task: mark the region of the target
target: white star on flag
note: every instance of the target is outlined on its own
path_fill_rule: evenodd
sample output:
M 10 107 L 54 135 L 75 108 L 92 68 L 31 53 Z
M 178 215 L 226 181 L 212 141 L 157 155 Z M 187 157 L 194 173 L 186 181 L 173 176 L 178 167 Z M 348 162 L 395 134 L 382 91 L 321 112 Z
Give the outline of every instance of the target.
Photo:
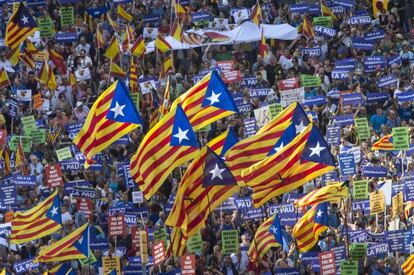
M 315 147 L 308 148 L 312 151 L 310 155 L 310 156 L 317 155 L 320 157 L 320 152 L 326 148 L 327 147 L 324 147 L 320 146 L 320 144 L 318 141 L 317 144 Z
M 218 166 L 218 164 L 216 164 L 214 169 L 208 172 L 212 174 L 212 176 L 211 180 L 215 179 L 216 177 L 222 179 L 223 179 L 222 174 L 223 171 L 225 171 L 225 169 L 220 169 Z
M 213 90 L 211 96 L 207 98 L 210 102 L 211 106 L 212 105 L 217 102 L 218 103 L 220 102 L 219 98 L 222 93 L 215 94 Z
M 297 134 L 301 133 L 306 127 L 303 122 L 302 120 L 300 123 L 301 124 L 295 125 L 296 133 Z
M 51 212 L 52 218 L 53 216 L 58 214 L 58 207 L 53 207 L 51 211 Z
M 189 130 L 185 130 L 183 131 L 179 126 L 178 129 L 178 133 L 173 136 L 179 139 L 179 141 L 180 145 L 182 141 L 185 140 L 189 140 L 189 137 L 188 139 L 187 134 Z
M 82 244 L 83 240 L 83 236 L 78 240 L 79 244 Z
M 284 146 L 283 142 L 278 146 L 280 147 L 276 147 L 276 146 L 273 148 L 276 153 L 280 151 Z
M 114 112 L 114 117 L 115 119 L 118 115 L 125 116 L 123 112 L 123 109 L 127 106 L 125 105 L 120 105 L 116 100 L 116 106 L 110 109 L 110 111 Z
M 316 214 L 319 219 L 323 213 L 323 210 L 322 212 L 319 208 L 319 210 Z
M 23 16 L 21 20 L 21 22 L 22 20 L 24 24 L 28 24 L 29 23 L 28 18 L 27 16 Z

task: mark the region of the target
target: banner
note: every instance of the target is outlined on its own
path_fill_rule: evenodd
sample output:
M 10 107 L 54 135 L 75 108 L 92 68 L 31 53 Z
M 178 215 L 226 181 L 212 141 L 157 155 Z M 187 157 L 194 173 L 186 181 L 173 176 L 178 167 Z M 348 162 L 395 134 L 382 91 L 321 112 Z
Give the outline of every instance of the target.
M 343 94 L 341 95 L 342 99 L 342 103 L 343 105 L 347 105 L 358 106 L 359 104 L 364 105 L 365 103 L 362 95 L 363 94 L 355 92 L 357 93 L 351 93 Z
M 403 92 L 396 94 L 396 95 L 398 102 L 407 102 L 414 101 L 414 91 L 410 90 L 409 91 Z
M 359 15 L 357 16 L 351 16 L 349 20 L 349 23 L 352 25 L 362 25 L 371 24 L 371 16 L 367 15 Z
M 354 200 L 364 200 L 368 199 L 368 181 L 366 180 L 360 180 L 358 181 L 353 181 L 353 193 L 352 195 Z
M 343 59 L 337 60 L 335 62 L 334 70 L 344 71 L 349 72 L 354 70 L 355 68 L 355 63 L 356 65 L 355 59 L 351 58 L 347 58 Z
M 60 21 L 62 26 L 70 26 L 74 25 L 74 10 L 73 6 L 66 6 L 60 8 Z
M 36 176 L 33 175 L 25 176 L 18 174 L 14 174 L 13 176 L 12 183 L 16 185 L 17 186 L 34 186 L 36 183 Z
M 389 75 L 382 77 L 378 79 L 377 80 L 377 86 L 381 88 L 387 86 L 396 85 L 398 81 L 397 77 L 394 75 Z
M 224 230 L 221 232 L 222 250 L 222 251 L 224 255 L 228 255 L 233 253 L 237 253 L 237 252 L 239 248 L 239 242 L 238 231 L 236 230 Z
M 289 10 L 292 14 L 293 13 L 303 14 L 309 10 L 309 5 L 305 3 L 301 4 L 290 4 L 289 6 Z
M 393 127 L 392 130 L 393 138 L 393 142 L 395 150 L 400 150 L 409 149 L 409 143 L 408 128 L 406 127 Z
M 373 93 L 367 93 L 366 95 L 367 103 L 385 102 L 386 101 L 389 99 L 389 95 L 388 92 L 375 92 Z
M 388 254 L 389 251 L 387 243 L 369 243 L 368 245 L 367 256 L 370 257 L 371 257 L 375 256 L 382 257 Z
M 327 36 L 331 38 L 336 36 L 337 32 L 335 29 L 328 28 L 320 25 L 315 25 L 314 28 L 315 33 L 322 35 L 323 35 Z
M 386 167 L 374 166 L 363 166 L 363 175 L 366 177 L 371 177 L 376 178 L 387 177 L 387 174 L 388 172 Z
M 320 80 L 319 76 L 316 76 L 305 74 L 301 74 L 300 77 L 300 82 L 302 87 L 319 87 L 321 84 L 321 78 Z
M 48 164 L 45 168 L 45 175 L 47 183 L 50 189 L 51 188 L 61 186 L 63 186 L 63 180 L 62 176 L 63 176 L 61 169 L 60 164 Z
M 352 45 L 354 49 L 365 50 L 372 51 L 374 48 L 374 41 L 370 41 L 363 38 L 357 37 L 356 37 L 352 39 Z
M 290 105 L 291 103 L 296 102 L 301 103 L 301 105 L 304 101 L 304 87 L 302 87 L 300 88 L 280 91 L 280 102 L 284 108 Z
M 250 97 L 264 97 L 268 96 L 271 92 L 271 89 L 269 88 L 251 88 L 249 92 Z
M 73 197 L 86 198 L 95 199 L 96 197 L 96 190 L 92 188 L 87 188 L 78 186 L 74 186 L 71 194 L 72 194 Z
M 354 125 L 354 115 L 352 114 L 348 115 L 338 115 L 334 117 L 334 125 L 337 126 L 343 126 Z
M 377 190 L 375 191 L 370 193 L 370 209 L 371 215 L 379 214 L 384 212 L 385 202 L 384 194 L 382 190 Z
M 321 105 L 326 104 L 326 98 L 322 95 L 318 95 L 316 96 L 311 96 L 305 99 L 303 104 L 311 107 L 312 106 L 317 106 Z
M 58 32 L 55 37 L 56 42 L 63 43 L 71 43 L 76 41 L 77 39 L 77 33 L 75 32 Z

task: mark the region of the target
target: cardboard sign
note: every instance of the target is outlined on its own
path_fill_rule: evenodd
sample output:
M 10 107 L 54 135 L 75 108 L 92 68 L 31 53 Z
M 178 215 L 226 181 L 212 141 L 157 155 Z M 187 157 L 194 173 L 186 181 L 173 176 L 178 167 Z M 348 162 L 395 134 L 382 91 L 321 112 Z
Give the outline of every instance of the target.
M 355 122 L 356 128 L 357 133 L 360 140 L 365 140 L 369 138 L 370 138 L 370 132 L 367 118 L 365 117 L 361 118 L 355 118 Z
M 394 127 L 396 128 L 392 128 L 393 138 L 393 142 L 395 150 L 398 150 L 409 149 L 409 143 L 408 132 L 408 128 L 406 127 Z
M 293 89 L 280 91 L 280 102 L 284 108 L 288 106 L 292 103 L 294 102 L 303 103 L 304 101 L 304 89 L 303 87 L 301 88 Z
M 135 191 L 133 192 L 132 193 L 132 200 L 134 204 L 139 204 L 144 202 L 144 200 L 143 193 L 140 191 Z
M 223 254 L 228 255 L 228 254 L 237 253 L 237 252 L 239 248 L 239 244 L 238 231 L 236 230 L 223 230 L 221 233 L 222 248 Z
M 67 147 L 63 148 L 56 150 L 56 154 L 58 159 L 58 161 L 60 161 L 68 159 L 72 159 L 72 153 L 70 149 L 70 147 Z
M 296 77 L 294 78 L 286 79 L 278 81 L 278 88 L 281 90 L 285 90 L 298 88 L 300 87 L 299 83 L 299 79 Z
M 162 263 L 165 259 L 165 255 L 164 242 L 162 239 L 161 241 L 155 242 L 152 247 L 152 252 L 154 260 L 154 265 L 158 265 Z
M 352 195 L 354 200 L 364 200 L 368 198 L 368 181 L 364 180 L 359 180 L 361 181 L 354 181 L 353 184 L 353 193 Z
M 55 33 L 54 29 L 53 22 L 50 17 L 46 16 L 46 17 L 37 18 L 38 28 L 40 33 L 40 37 L 45 38 L 49 38 L 53 37 Z
M 139 230 L 139 242 L 141 259 L 142 263 L 148 263 L 148 240 L 147 233 L 145 230 L 141 230 L 140 232 Z
M 184 274 L 195 275 L 195 255 L 186 255 L 181 257 L 181 274 Z
M 60 11 L 60 15 L 61 25 L 63 26 L 70 25 L 68 26 L 74 25 L 74 10 L 72 6 L 64 6 L 66 7 L 61 7 Z
M 109 230 L 108 234 L 110 237 L 124 235 L 125 231 L 126 233 L 125 215 L 123 214 L 119 214 L 117 215 L 110 215 L 108 219 Z
M 275 118 L 278 114 L 282 112 L 283 109 L 281 104 L 279 103 L 276 103 L 272 104 L 268 106 L 270 116 L 270 120 L 271 119 Z
M 192 254 L 194 253 L 200 256 L 203 248 L 202 238 L 200 232 L 197 233 L 197 234 L 189 238 L 186 243 L 186 247 L 188 252 Z
M 403 213 L 404 208 L 403 205 L 403 194 L 402 192 L 398 192 L 395 196 L 392 197 L 392 215 L 393 217 L 397 217 L 399 214 Z
M 35 129 L 37 130 L 28 131 L 27 134 L 32 140 L 33 144 L 46 144 L 46 129 Z
M 370 207 L 371 215 L 382 213 L 384 212 L 384 207 L 385 201 L 384 194 L 382 190 L 376 190 L 378 191 L 371 192 L 370 195 Z
M 85 217 L 89 220 L 92 216 L 92 202 L 90 198 L 76 198 L 76 205 L 77 209 L 79 212 L 84 213 Z
M 319 76 L 308 75 L 306 74 L 302 74 L 301 73 L 300 78 L 301 87 L 319 87 L 321 84 L 321 80 L 319 77 Z
M 335 257 L 334 252 L 330 251 L 326 251 L 328 252 L 323 252 L 319 254 L 320 272 L 321 275 L 332 275 L 336 274 L 336 268 Z
M 340 275 L 358 275 L 358 261 L 342 261 L 340 265 Z
M 350 254 L 353 260 L 361 260 L 365 258 L 368 246 L 368 244 L 366 243 L 352 243 L 351 246 L 350 250 Z
M 108 274 L 115 269 L 116 270 L 116 274 L 121 274 L 120 260 L 119 257 L 116 256 L 116 257 L 103 256 L 102 259 L 103 274 Z
M 11 151 L 17 151 L 19 142 L 21 141 L 24 153 L 30 153 L 32 145 L 32 142 L 30 137 L 26 136 L 20 137 L 22 136 L 12 136 L 12 137 L 9 142 L 9 147 Z
M 28 131 L 36 130 L 37 129 L 35 119 L 33 115 L 32 116 L 28 116 L 20 118 L 23 125 L 23 129 L 25 132 Z
M 61 169 L 60 164 L 55 164 L 51 165 L 47 165 L 45 168 L 45 172 L 46 178 L 49 188 L 53 188 L 59 186 L 63 186 L 64 181 L 63 183 L 62 173 Z

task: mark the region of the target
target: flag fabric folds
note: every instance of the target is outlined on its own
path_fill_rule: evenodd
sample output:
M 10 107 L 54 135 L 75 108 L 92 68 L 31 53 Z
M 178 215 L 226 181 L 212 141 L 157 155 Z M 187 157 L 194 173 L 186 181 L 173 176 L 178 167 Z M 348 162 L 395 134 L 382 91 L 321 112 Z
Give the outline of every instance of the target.
M 167 80 L 165 87 L 165 90 L 163 98 L 163 102 L 161 106 L 160 107 L 160 115 L 162 116 L 166 115 L 169 109 L 170 101 L 170 78 L 168 75 Z
M 103 35 L 101 29 L 100 24 L 98 24 L 96 34 L 96 40 L 98 48 L 102 49 L 105 48 L 105 42 L 103 38 Z
M 26 65 L 32 69 L 36 68 L 35 67 L 35 62 L 32 54 L 27 46 L 27 42 L 25 40 L 20 47 L 19 59 L 25 63 Z
M 42 262 L 51 262 L 71 260 L 84 259 L 89 257 L 89 225 L 90 224 L 86 223 L 65 237 L 61 239 L 55 243 L 44 248 L 40 250 L 39 255 L 35 259 L 35 261 Z
M 25 41 L 27 37 L 34 33 L 37 29 L 37 24 L 35 19 L 31 15 L 29 11 L 25 5 L 21 2 L 17 10 L 12 14 L 6 27 L 5 44 L 12 49 L 14 49 L 18 47 Z
M 404 272 L 404 274 L 409 275 L 413 275 L 414 273 L 414 254 L 407 258 L 407 259 L 403 264 L 401 267 Z
M 164 61 L 163 66 L 164 73 L 166 74 L 171 71 L 174 71 L 173 64 L 171 56 L 167 56 Z
M 251 16 L 250 17 L 253 23 L 254 23 L 259 26 L 261 24 L 262 18 L 262 14 L 260 4 L 258 0 L 255 5 L 252 8 Z
M 129 73 L 129 86 L 130 92 L 138 92 L 138 80 L 137 69 L 135 64 L 134 57 L 131 57 L 131 61 Z
M 130 51 L 133 56 L 140 57 L 146 52 L 146 48 L 144 40 L 142 36 L 140 36 L 135 42 L 130 49 Z
M 166 40 L 163 36 L 159 35 L 157 35 L 155 42 L 155 49 L 159 51 L 160 53 L 164 53 L 172 49 L 172 47 Z
M 328 146 L 323 137 L 314 125 L 310 124 L 290 142 L 286 145 L 278 147 L 276 153 L 242 171 L 242 175 L 244 182 L 254 191 L 252 196 L 254 207 L 259 207 L 272 198 L 293 190 L 314 179 L 330 171 L 335 169 L 335 163 Z M 291 129 L 297 125 L 292 124 Z M 284 135 L 279 140 L 284 140 Z
M 173 169 L 190 160 L 196 155 L 198 148 L 182 146 L 171 146 L 170 141 L 172 137 L 172 130 L 175 112 L 178 104 L 180 104 L 195 131 L 196 131 L 212 122 L 237 112 L 237 108 L 224 83 L 217 72 L 213 71 L 206 76 L 185 93 L 178 97 L 173 103 L 169 111 L 144 137 L 137 151 L 131 159 L 131 175 L 137 183 L 146 198 L 149 199 L 152 195 L 156 193 Z
M 181 256 L 185 255 L 186 251 L 186 241 L 184 240 L 181 228 L 175 226 L 172 230 L 171 236 L 171 240 L 168 245 L 166 253 L 166 255 L 171 256 Z
M 133 17 L 133 16 L 126 11 L 122 6 L 122 5 L 119 4 L 117 8 L 117 12 L 118 16 L 122 18 L 127 22 L 128 22 L 128 23 L 132 21 Z
M 111 77 L 122 78 L 122 79 L 126 77 L 126 72 L 123 71 L 122 68 L 115 63 L 113 62 L 111 62 L 110 65 L 110 75 Z
M 300 252 L 304 252 L 308 251 L 315 246 L 319 239 L 319 235 L 323 232 L 328 229 L 328 202 L 324 202 L 314 206 L 304 214 L 300 220 L 296 223 L 293 229 L 293 236 L 296 240 L 298 248 Z
M 304 207 L 324 202 L 328 201 L 333 202 L 337 202 L 341 199 L 349 196 L 349 188 L 341 183 L 334 183 L 336 184 L 331 184 L 315 190 L 307 194 L 303 197 L 299 199 L 294 201 L 295 207 Z
M 234 184 L 226 184 L 225 175 L 231 173 L 220 168 L 211 174 L 209 170 L 215 170 L 208 168 L 206 174 L 203 166 L 210 166 L 215 168 L 217 161 L 216 156 L 224 153 L 225 145 L 229 149 L 237 140 L 234 131 L 230 129 L 209 142 L 192 161 L 181 180 L 171 212 L 166 221 L 167 225 L 181 228 L 183 235 L 185 239 L 195 235 L 199 230 L 205 226 L 205 222 L 209 214 L 223 202 L 239 190 L 238 186 Z M 211 165 L 207 165 L 206 161 L 208 156 L 213 151 L 215 155 L 214 160 Z M 207 148 L 211 148 L 209 153 Z M 204 184 L 207 180 L 208 184 Z
M 50 58 L 59 71 L 62 75 L 66 75 L 67 71 L 67 70 L 63 56 L 62 57 L 59 53 L 52 49 L 50 49 L 48 50 L 49 56 Z
M 302 28 L 302 33 L 305 37 L 309 38 L 313 38 L 315 36 L 314 31 L 312 24 L 308 18 L 306 17 L 305 16 L 303 21 Z
M 5 69 L 4 68 L 0 68 L 0 89 L 7 88 L 5 87 L 9 86 L 9 82 L 8 75 Z
M 10 237 L 10 243 L 20 244 L 41 238 L 55 232 L 61 228 L 61 220 L 60 201 L 56 190 L 55 192 L 44 201 L 33 208 L 25 212 L 15 212 L 12 222 L 12 229 Z
M 171 29 L 171 31 L 170 35 L 178 41 L 181 42 L 183 42 L 182 35 L 183 37 L 183 33 L 182 28 L 180 24 L 179 20 L 175 20 L 175 21 Z
M 273 247 L 278 247 L 282 246 L 280 226 L 280 221 L 278 216 L 274 215 L 263 222 L 257 230 L 248 250 L 248 254 L 249 258 L 253 261 L 257 261 L 257 258 L 262 258 L 267 252 L 267 251 Z M 276 239 L 274 232 L 279 230 L 280 234 L 280 239 Z
M 115 35 L 114 35 L 111 40 L 105 53 L 104 52 L 104 56 L 112 60 L 112 62 L 118 62 L 120 58 L 120 49 L 118 41 Z
M 372 145 L 372 150 L 376 150 L 391 151 L 395 150 L 394 147 L 393 140 L 393 136 L 394 135 L 390 134 L 383 137 Z
M 39 71 L 37 77 L 41 83 L 45 84 L 47 88 L 53 91 L 57 89 L 57 85 L 55 77 L 52 69 L 48 64 L 46 61 L 43 61 L 42 65 Z
M 19 61 L 20 47 L 17 47 L 13 49 L 9 49 L 9 50 L 6 54 L 5 59 L 9 60 L 10 63 L 14 66 L 16 66 Z
M 264 32 L 262 28 L 262 30 L 261 39 L 259 47 L 259 55 L 263 57 L 264 58 L 266 58 L 268 54 L 268 48 L 266 42 L 266 40 L 264 36 Z
M 105 149 L 114 142 L 139 126 L 142 122 L 138 112 L 125 86 L 122 81 L 116 81 L 105 91 L 98 98 L 93 105 L 82 128 L 74 139 L 74 143 L 86 157 L 85 167 L 87 167 L 93 162 L 92 159 L 95 154 Z
M 226 153 L 225 158 L 226 163 L 237 180 L 239 185 L 243 186 L 245 185 L 241 176 L 242 170 L 248 168 L 258 162 L 266 158 L 286 129 L 293 123 L 298 134 L 309 122 L 308 118 L 299 104 L 293 103 L 265 125 L 253 136 L 243 139 Z
M 333 13 L 331 9 L 323 3 L 321 3 L 322 16 L 328 16 L 332 17 L 333 20 L 338 20 L 337 16 Z
M 52 275 L 76 275 L 76 273 L 69 262 L 65 262 L 65 263 L 60 264 L 49 270 L 49 274 Z

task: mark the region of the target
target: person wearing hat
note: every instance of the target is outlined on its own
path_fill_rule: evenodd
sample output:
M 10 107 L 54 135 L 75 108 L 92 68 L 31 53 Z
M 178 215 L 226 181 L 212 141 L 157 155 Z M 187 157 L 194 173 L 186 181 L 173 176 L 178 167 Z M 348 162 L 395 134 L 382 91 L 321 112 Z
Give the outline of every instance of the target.
M 76 121 L 80 122 L 84 122 L 90 110 L 87 106 L 86 106 L 80 101 L 78 101 L 74 110 L 74 117 Z

